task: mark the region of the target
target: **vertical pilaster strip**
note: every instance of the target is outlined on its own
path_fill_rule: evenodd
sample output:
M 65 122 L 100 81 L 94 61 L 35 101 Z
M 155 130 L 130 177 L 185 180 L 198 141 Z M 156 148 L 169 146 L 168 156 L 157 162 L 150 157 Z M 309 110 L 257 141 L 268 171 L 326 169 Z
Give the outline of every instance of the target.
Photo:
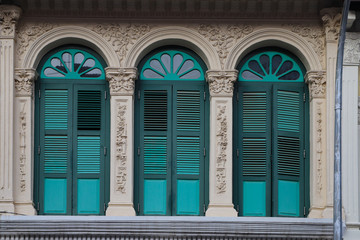
M 310 204 L 311 202 L 309 217 L 316 218 L 321 218 L 327 203 L 326 193 L 327 189 L 326 188 L 327 180 L 326 178 L 327 174 L 326 165 L 327 167 L 326 159 L 327 155 L 326 146 L 326 97 L 326 71 L 308 71 L 305 77 L 305 81 L 309 84 L 310 98 L 310 170 Z
M 112 216 L 134 216 L 136 215 L 133 204 L 133 192 L 134 184 L 133 180 L 134 168 L 133 146 L 134 126 L 134 95 L 135 81 L 137 78 L 137 68 L 106 68 L 106 77 L 109 82 L 110 93 L 111 97 L 110 101 L 111 111 L 111 145 L 110 168 L 110 202 L 105 215 Z
M 13 191 L 14 189 L 13 176 L 14 154 L 13 144 L 14 142 L 14 81 L 14 51 L 15 25 L 21 14 L 21 9 L 15 6 L 5 5 L 0 5 L 0 209 L 9 212 L 14 212 L 14 195 Z
M 209 84 L 210 94 L 210 148 L 209 181 L 209 205 L 205 216 L 237 216 L 237 212 L 234 208 L 232 201 L 233 182 L 232 171 L 232 151 L 233 125 L 232 121 L 233 117 L 232 101 L 234 84 L 237 78 L 238 72 L 237 70 L 224 71 L 215 71 L 209 70 L 206 74 L 206 78 Z
M 341 8 L 329 8 L 321 10 L 321 12 L 324 29 L 326 36 L 326 70 L 327 84 L 326 88 L 327 110 L 326 116 L 327 116 L 326 124 L 327 128 L 326 133 L 327 144 L 326 149 L 326 157 L 327 161 L 326 166 L 327 171 L 326 178 L 326 207 L 323 212 L 322 217 L 329 218 L 333 218 L 333 195 L 334 187 L 333 189 L 334 169 L 334 136 L 335 114 L 334 110 L 335 106 L 335 85 L 336 69 L 337 47 L 337 43 L 339 35 L 340 30 L 341 12 Z
M 344 56 L 343 75 L 342 116 L 342 176 L 343 182 L 342 186 L 343 198 L 343 203 L 347 228 L 349 231 L 352 223 L 360 223 L 359 208 L 359 162 L 358 135 L 354 133 L 358 123 L 358 85 L 359 77 L 360 55 L 360 33 L 347 33 L 346 35 Z M 352 226 L 353 230 L 359 232 L 359 228 Z

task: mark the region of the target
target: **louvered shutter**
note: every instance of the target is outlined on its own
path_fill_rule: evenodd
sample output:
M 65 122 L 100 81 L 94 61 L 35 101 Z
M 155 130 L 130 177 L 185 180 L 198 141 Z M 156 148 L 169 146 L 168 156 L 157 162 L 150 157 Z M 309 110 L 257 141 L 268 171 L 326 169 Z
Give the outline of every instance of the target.
M 175 203 L 173 206 L 173 212 L 177 215 L 200 215 L 200 205 L 203 201 L 203 196 L 202 191 L 204 183 L 203 177 L 204 165 L 204 104 L 204 85 L 194 83 L 190 85 L 182 84 L 180 86 L 174 85 L 173 91 L 174 95 L 173 104 L 173 160 L 173 184 L 174 192 L 176 192 Z
M 99 214 L 103 212 L 104 192 L 104 170 L 105 158 L 104 154 L 105 138 L 105 99 L 104 95 L 105 85 L 94 85 L 86 86 L 78 85 L 74 87 L 75 98 L 74 119 L 77 119 L 74 123 L 74 157 L 73 155 L 74 163 L 73 174 L 74 188 L 73 192 L 74 204 L 74 213 L 79 215 L 84 214 Z
M 273 95 L 274 100 L 273 103 L 274 109 L 273 120 L 274 134 L 273 132 L 274 152 L 274 156 L 273 183 L 275 203 L 273 214 L 277 216 L 303 216 L 304 196 L 304 130 L 305 126 L 304 117 L 304 97 L 303 84 L 290 83 L 288 84 L 274 84 Z
M 39 145 L 40 170 L 39 189 L 42 194 L 39 200 L 42 207 L 40 214 L 69 214 L 71 210 L 69 203 L 69 199 L 71 199 L 71 187 L 72 181 L 70 172 L 71 166 L 69 159 L 71 159 L 71 144 L 69 141 L 72 135 L 71 128 L 71 119 L 69 118 L 71 110 L 70 106 L 71 102 L 71 89 L 66 85 L 58 85 L 53 88 L 48 86 L 41 89 L 42 97 L 40 100 L 42 108 L 40 108 L 40 124 L 42 126 L 40 133 L 40 147 Z
M 171 143 L 170 139 L 171 119 L 171 111 L 169 111 L 172 94 L 170 86 L 151 85 L 143 84 L 142 89 L 140 93 L 141 97 L 140 104 L 140 145 L 141 151 L 139 164 L 140 174 L 139 194 L 142 201 L 142 206 L 141 210 L 143 215 L 167 215 L 171 214 L 170 194 L 171 182 L 171 170 L 170 163 Z
M 271 103 L 271 84 L 266 84 L 256 85 L 243 82 L 238 84 L 239 102 L 239 122 L 236 123 L 239 130 L 239 171 L 238 175 L 239 179 L 239 192 L 240 214 L 244 216 L 266 216 L 270 214 L 270 207 L 269 202 L 271 194 Z

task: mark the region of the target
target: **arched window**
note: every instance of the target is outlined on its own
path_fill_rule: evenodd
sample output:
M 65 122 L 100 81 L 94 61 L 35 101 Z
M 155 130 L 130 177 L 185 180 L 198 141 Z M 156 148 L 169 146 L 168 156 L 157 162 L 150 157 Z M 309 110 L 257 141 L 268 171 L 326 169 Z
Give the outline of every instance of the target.
M 304 82 L 304 68 L 296 57 L 284 51 L 275 49 L 261 49 L 248 55 L 239 65 L 239 75 L 234 103 L 235 155 L 234 153 L 235 201 L 239 208 L 239 216 L 292 216 L 296 217 L 305 216 L 308 196 L 307 184 L 308 134 L 308 95 L 307 86 Z
M 105 205 L 108 201 L 108 180 L 105 176 L 108 169 L 108 157 L 107 150 L 109 134 L 109 102 L 106 98 L 106 92 L 108 88 L 104 70 L 104 62 L 97 54 L 89 50 L 78 47 L 70 47 L 55 50 L 46 55 L 42 60 L 38 68 L 40 78 L 36 85 L 36 97 L 35 106 L 36 110 L 35 123 L 35 189 L 34 200 L 39 214 L 74 215 L 104 215 Z
M 204 75 L 205 70 L 203 62 L 193 53 L 184 49 L 173 48 L 156 50 L 143 59 L 139 66 L 140 78 L 136 85 L 136 96 L 135 158 L 135 197 L 138 204 L 138 215 L 203 215 L 207 196 L 205 187 L 207 158 L 205 152 L 208 144 L 207 134 L 208 130 L 208 108 L 207 87 Z

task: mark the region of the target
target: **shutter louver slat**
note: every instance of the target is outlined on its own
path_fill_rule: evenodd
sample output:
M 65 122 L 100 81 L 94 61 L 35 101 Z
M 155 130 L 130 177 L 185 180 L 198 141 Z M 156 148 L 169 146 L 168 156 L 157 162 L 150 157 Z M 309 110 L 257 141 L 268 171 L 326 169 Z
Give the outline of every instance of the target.
M 283 131 L 299 132 L 300 115 L 299 100 L 299 92 L 281 91 L 279 90 L 277 93 L 278 113 L 278 117 L 277 122 L 278 126 L 278 130 Z
M 177 131 L 200 131 L 200 91 L 183 91 L 177 90 L 177 116 L 176 114 L 177 121 Z
M 68 151 L 68 140 L 67 136 L 45 136 L 44 143 L 44 173 L 67 173 Z
M 243 141 L 243 157 L 242 155 L 243 163 L 243 176 L 266 176 L 266 170 L 267 172 L 266 164 L 267 160 L 266 147 L 266 139 L 244 138 Z
M 243 95 L 243 132 L 257 132 L 266 133 L 266 115 L 267 111 L 266 100 L 266 92 L 244 92 Z
M 99 91 L 89 91 L 79 90 L 78 93 L 78 129 L 81 130 L 99 130 L 101 125 L 101 92 Z
M 45 130 L 66 130 L 68 126 L 68 90 L 45 90 L 45 107 L 44 112 Z
M 166 175 L 167 171 L 167 137 L 157 136 L 145 136 L 144 139 L 144 174 L 162 174 Z
M 286 137 L 278 136 L 278 174 L 284 175 L 295 176 L 299 176 L 300 172 L 300 142 L 298 138 Z
M 80 173 L 100 173 L 100 137 L 98 136 L 78 136 L 77 163 L 77 172 Z
M 144 131 L 166 131 L 167 129 L 167 90 L 145 90 L 144 93 Z
M 178 136 L 177 139 L 177 174 L 192 174 L 197 175 L 199 174 L 200 162 L 200 138 L 198 137 L 184 137 Z

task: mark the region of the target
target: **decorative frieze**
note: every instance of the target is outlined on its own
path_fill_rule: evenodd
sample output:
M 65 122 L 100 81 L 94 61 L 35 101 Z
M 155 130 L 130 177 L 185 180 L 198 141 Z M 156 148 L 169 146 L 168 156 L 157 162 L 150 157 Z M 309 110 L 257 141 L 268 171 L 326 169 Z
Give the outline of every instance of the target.
M 360 33 L 355 33 L 349 32 L 347 33 L 346 34 L 345 44 L 344 53 L 344 63 L 347 63 L 360 65 Z
M 21 106 L 21 110 L 19 116 L 20 127 L 19 131 L 20 139 L 20 153 L 19 160 L 20 180 L 19 178 L 20 184 L 20 191 L 23 192 L 26 190 L 26 176 L 27 172 L 26 165 L 27 160 L 26 151 L 26 133 L 27 129 L 26 116 L 27 116 L 26 109 L 27 109 L 26 104 L 28 103 L 24 102 L 23 102 Z
M 126 106 L 119 102 L 117 105 L 117 117 L 116 122 L 117 120 L 116 139 L 116 192 L 126 193 L 127 168 L 127 151 L 126 153 L 127 145 L 127 137 L 126 114 L 126 110 L 127 110 Z
M 236 44 L 238 40 L 249 34 L 253 32 L 253 27 L 250 25 L 205 25 L 203 24 L 197 27 L 197 31 L 207 39 L 217 51 L 221 63 L 222 69 L 229 54 L 231 48 Z
M 16 24 L 20 16 L 22 11 L 19 7 L 11 5 L 0 5 L 0 37 L 5 38 L 14 38 L 15 34 L 15 30 Z
M 15 69 L 14 79 L 15 81 L 16 96 L 32 96 L 33 90 L 33 84 L 35 77 L 36 79 L 37 74 L 35 70 L 36 69 Z
M 322 15 L 322 19 L 326 36 L 326 40 L 329 41 L 337 41 L 339 36 L 340 31 L 341 17 L 342 16 L 341 12 L 341 8 L 325 8 L 327 9 L 322 9 L 320 13 Z
M 322 106 L 322 102 L 317 102 L 316 105 L 315 121 L 316 135 L 315 137 L 316 141 L 316 187 L 318 194 L 320 194 L 322 189 L 322 139 Z
M 309 85 L 310 94 L 310 98 L 311 100 L 314 98 L 325 98 L 326 90 L 326 72 L 324 71 L 310 71 L 305 75 L 305 79 L 306 81 Z
M 135 79 L 136 81 L 138 75 L 137 70 L 136 68 L 107 68 L 105 69 L 106 73 L 106 77 L 109 82 L 110 94 L 113 95 L 133 95 L 135 87 Z
M 227 136 L 228 132 L 228 126 L 226 114 L 226 105 L 218 105 L 217 108 L 216 120 L 217 124 L 216 137 L 217 149 L 216 154 L 216 186 L 217 192 L 218 194 L 225 193 L 226 191 L 226 169 L 227 153 L 226 155 L 228 144 L 228 140 Z
M 206 72 L 206 78 L 209 84 L 210 94 L 212 96 L 232 96 L 233 94 L 234 86 L 234 82 L 237 80 L 238 72 L 237 70 L 225 71 L 214 71 L 210 70 Z

